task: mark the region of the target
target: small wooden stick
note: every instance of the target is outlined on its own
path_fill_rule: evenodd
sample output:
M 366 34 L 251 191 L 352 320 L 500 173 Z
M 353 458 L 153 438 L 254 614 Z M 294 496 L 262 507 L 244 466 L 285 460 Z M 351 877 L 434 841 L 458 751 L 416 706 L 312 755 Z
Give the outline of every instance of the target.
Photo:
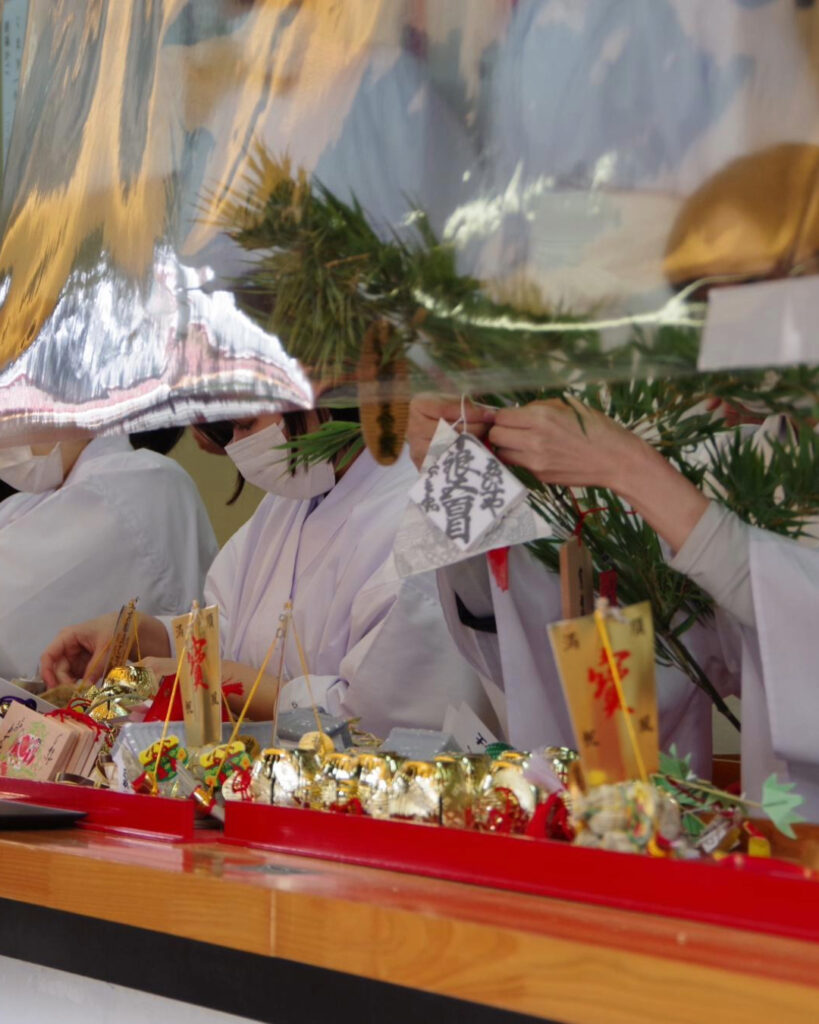
M 101 658 L 105 656 L 110 649 L 113 641 L 113 636 L 112 639 L 107 641 L 105 645 L 96 652 L 86 668 L 83 679 L 94 669 L 101 659 Z
M 134 638 L 134 643 L 136 647 L 137 659 L 138 662 L 142 660 L 139 638 L 139 613 L 135 611 L 133 620 Z

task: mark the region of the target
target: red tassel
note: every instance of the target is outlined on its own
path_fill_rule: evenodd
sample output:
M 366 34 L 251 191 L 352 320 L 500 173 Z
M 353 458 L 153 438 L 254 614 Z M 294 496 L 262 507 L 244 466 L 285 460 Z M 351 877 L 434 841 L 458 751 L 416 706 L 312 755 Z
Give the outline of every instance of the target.
M 491 572 L 499 589 L 504 592 L 508 591 L 509 587 L 509 566 L 508 562 L 509 554 L 509 546 L 487 551 L 487 561 Z
M 144 721 L 164 721 L 167 716 L 175 675 L 167 675 L 162 679 L 151 707 L 145 716 Z M 170 721 L 183 721 L 184 715 L 181 693 L 178 688 Z
M 144 721 L 164 721 L 166 717 L 174 680 L 174 674 L 163 677 L 151 707 L 145 716 Z M 181 692 L 178 688 L 171 715 L 169 720 L 177 722 L 185 720 Z M 223 693 L 242 695 L 244 691 L 243 683 L 236 681 L 223 684 Z M 230 720 L 223 702 L 222 711 L 222 721 L 226 723 Z

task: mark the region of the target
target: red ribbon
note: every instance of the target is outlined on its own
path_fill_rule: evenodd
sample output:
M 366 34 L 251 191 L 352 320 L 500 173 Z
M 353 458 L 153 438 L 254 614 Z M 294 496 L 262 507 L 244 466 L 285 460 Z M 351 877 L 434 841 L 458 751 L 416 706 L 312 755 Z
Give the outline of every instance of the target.
M 572 841 L 576 835 L 570 823 L 568 810 L 560 793 L 552 793 L 545 802 L 537 805 L 533 816 L 526 829 L 526 835 L 538 838 L 544 838 L 565 841 Z
M 573 530 L 571 536 L 576 537 L 578 541 L 578 546 L 582 545 L 582 531 L 585 520 L 589 516 L 604 512 L 609 510 L 608 506 L 595 507 L 584 510 L 580 508 L 573 496 L 575 503 L 575 509 L 577 516 L 577 521 Z
M 145 716 L 144 721 L 164 721 L 167 713 L 174 680 L 174 674 L 163 677 L 151 707 Z M 182 721 L 184 717 L 183 705 L 181 693 L 178 689 L 170 718 L 173 721 Z M 243 683 L 236 681 L 223 684 L 223 691 L 224 695 L 235 694 L 241 696 L 244 691 Z M 222 721 L 226 722 L 230 720 L 223 702 L 222 711 Z
M 488 565 L 497 585 L 501 591 L 506 592 L 509 588 L 509 546 L 491 550 L 487 554 L 487 559 Z

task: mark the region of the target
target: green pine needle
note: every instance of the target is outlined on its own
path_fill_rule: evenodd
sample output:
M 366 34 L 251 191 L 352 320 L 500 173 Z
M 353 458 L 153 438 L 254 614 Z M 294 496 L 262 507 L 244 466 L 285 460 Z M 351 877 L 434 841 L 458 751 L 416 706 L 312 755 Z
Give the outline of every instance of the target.
M 241 193 L 231 196 L 219 221 L 239 244 L 254 252 L 253 269 L 235 284 L 240 304 L 263 326 L 279 335 L 288 352 L 310 368 L 312 377 L 354 382 L 364 334 L 373 323 L 389 321 L 394 343 L 384 359 L 404 357 L 411 368 L 411 384 L 441 388 L 441 380 L 490 404 L 521 403 L 569 394 L 644 436 L 687 478 L 752 524 L 795 539 L 819 513 L 819 439 L 808 422 L 819 415 L 819 366 L 698 374 L 699 331 L 686 327 L 637 328 L 626 342 L 613 346 L 569 310 L 544 310 L 538 296 L 526 295 L 522 302 L 492 299 L 479 281 L 458 272 L 454 248 L 436 237 L 423 211 L 417 209 L 405 221 L 411 226 L 402 237 L 379 237 L 356 198 L 345 201 L 260 148 L 253 153 Z M 713 613 L 713 600 L 699 588 L 667 565 L 657 535 L 609 491 L 590 488 L 580 498 L 585 507 L 603 506 L 607 511 L 584 520 L 583 536 L 597 569 L 617 568 L 620 599 L 627 604 L 649 599 L 653 608 L 658 660 L 679 667 L 738 728 L 738 723 L 684 642 L 688 631 Z M 710 411 L 717 402 L 752 408 L 758 417 L 781 412 L 795 414 L 800 425 L 793 444 L 773 443 L 768 461 L 756 450 L 752 441 Z M 360 425 L 333 420 L 286 445 L 295 460 L 309 464 L 331 458 L 342 469 L 364 448 Z M 518 473 L 531 492 L 530 503 L 561 539 L 570 535 L 576 524 L 575 510 L 561 490 L 543 486 L 528 473 Z M 529 548 L 551 571 L 558 571 L 558 544 L 540 540 Z M 532 390 L 521 390 L 521 381 L 533 381 Z

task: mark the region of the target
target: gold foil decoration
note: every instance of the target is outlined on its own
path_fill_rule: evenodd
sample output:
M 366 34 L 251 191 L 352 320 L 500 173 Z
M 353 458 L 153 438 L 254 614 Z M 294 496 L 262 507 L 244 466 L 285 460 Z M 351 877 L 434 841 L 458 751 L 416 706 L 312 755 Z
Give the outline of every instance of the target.
M 241 188 L 252 138 L 266 131 L 286 139 L 300 123 L 314 123 L 316 141 L 309 157 L 315 163 L 331 127 L 337 126 L 353 103 L 378 43 L 396 46 L 404 25 L 400 6 L 369 0 L 350 0 L 328 7 L 323 0 L 306 0 L 295 8 L 285 0 L 225 6 L 221 31 L 204 31 L 200 39 L 185 40 L 184 25 L 199 13 L 180 1 L 144 3 L 101 0 L 74 4 L 31 3 L 16 117 L 38 134 L 29 154 L 9 152 L 23 166 L 0 247 L 0 268 L 12 270 L 7 298 L 0 311 L 0 361 L 12 360 L 30 344 L 54 310 L 77 261 L 98 240 L 116 270 L 139 279 L 149 271 L 157 244 L 174 220 L 168 204 L 175 191 L 200 179 L 207 184 L 207 196 L 199 198 L 199 216 L 178 226 L 182 252 L 196 254 L 213 240 L 220 209 L 234 188 Z M 198 135 L 217 141 L 201 151 L 205 163 L 188 182 L 178 160 Z
M 438 770 L 441 788 L 440 823 L 448 827 L 470 827 L 473 820 L 473 805 L 476 792 L 473 782 L 473 766 L 466 758 L 456 755 L 442 754 L 433 758 L 433 763 Z
M 621 707 L 615 678 L 593 615 L 552 624 L 547 628 L 572 720 L 587 782 L 591 785 L 635 779 L 659 769 L 657 702 L 656 698 L 654 636 L 650 602 L 645 602 L 609 612 L 604 618 L 615 666 L 622 685 L 626 708 Z
M 578 762 L 579 756 L 577 752 L 571 748 L 549 746 L 538 751 L 539 755 L 547 760 L 561 783 L 565 786 L 569 786 L 572 766 Z
M 323 756 L 329 755 L 335 751 L 335 745 L 331 737 L 324 732 L 312 731 L 301 736 L 298 745 L 298 749 L 302 750 L 311 751 Z
M 400 759 L 385 753 L 364 751 L 358 753 L 359 770 L 358 785 L 358 794 L 364 813 L 376 818 L 384 818 L 388 816 L 390 787 L 394 776 L 400 764 Z
M 251 786 L 254 802 L 270 804 L 272 799 L 273 774 L 276 763 L 288 753 L 284 748 L 272 747 L 263 749 L 254 761 L 251 773 Z
M 440 822 L 442 815 L 442 801 L 444 786 L 444 781 L 441 773 L 435 764 L 422 761 L 405 761 L 394 776 L 389 788 L 388 812 L 390 817 L 415 820 L 421 822 Z
M 267 755 L 270 765 L 271 785 L 271 802 L 278 806 L 309 806 L 311 794 L 322 763 L 321 759 L 315 752 L 296 749 L 291 751 L 282 751 L 273 758 L 268 750 Z
M 127 717 L 134 707 L 155 696 L 158 686 L 158 681 L 151 670 L 141 666 L 130 665 L 112 669 L 102 682 L 85 690 L 81 696 L 76 695 L 79 705 L 78 709 L 83 711 L 96 721 L 111 723 Z
M 314 784 L 311 796 L 311 806 L 327 810 L 344 810 L 357 795 L 357 779 L 359 771 L 359 759 L 355 754 L 334 752 L 327 755 Z
M 475 823 L 481 830 L 509 833 L 523 832 L 534 813 L 539 797 L 539 788 L 524 776 L 528 762 L 527 755 L 516 751 L 506 751 L 502 756 L 494 761 L 482 781 L 475 805 Z

